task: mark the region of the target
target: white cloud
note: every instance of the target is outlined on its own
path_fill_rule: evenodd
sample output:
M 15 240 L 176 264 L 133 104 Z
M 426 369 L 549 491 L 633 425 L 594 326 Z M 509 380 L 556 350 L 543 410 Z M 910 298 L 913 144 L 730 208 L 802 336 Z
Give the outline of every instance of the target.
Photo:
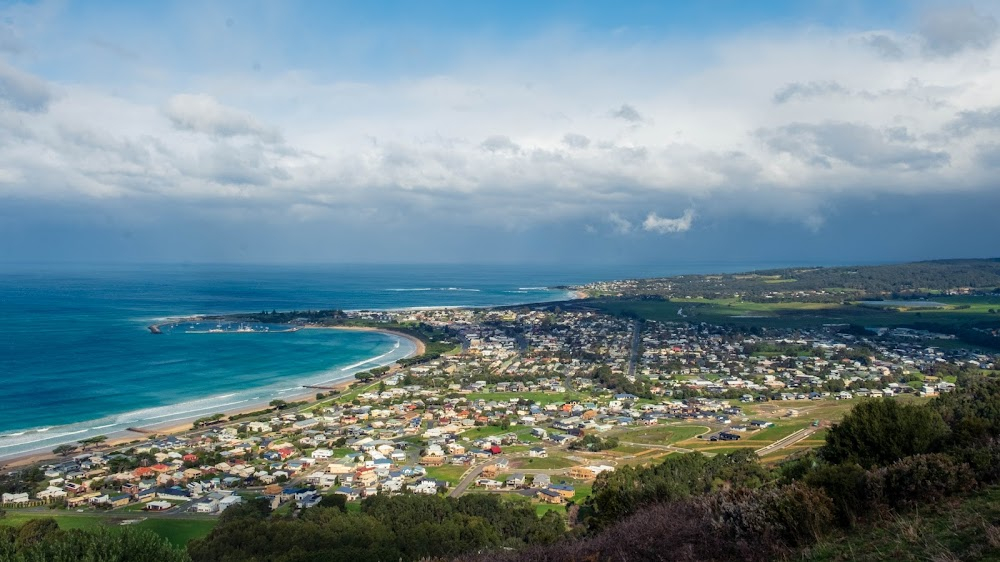
M 643 229 L 647 231 L 662 234 L 678 233 L 687 232 L 691 228 L 695 214 L 694 209 L 686 209 L 681 217 L 675 218 L 661 218 L 655 212 L 651 212 L 646 218 L 643 223 Z
M 176 94 L 169 99 L 163 109 L 164 114 L 177 129 L 197 132 L 219 137 L 252 136 L 267 142 L 280 142 L 281 138 L 277 131 L 262 125 L 250 114 L 223 105 L 211 96 L 203 94 Z
M 608 215 L 608 220 L 612 225 L 614 232 L 618 234 L 626 234 L 632 231 L 633 227 L 632 223 L 615 212 L 613 212 Z
M 756 215 L 820 226 L 825 200 L 858 193 L 923 195 L 959 191 L 985 192 L 995 186 L 1000 45 L 990 38 L 989 14 L 977 13 L 981 29 L 957 24 L 946 29 L 841 31 L 821 28 L 744 31 L 709 42 L 618 38 L 610 44 L 565 34 L 491 48 L 473 44 L 459 57 L 428 71 L 396 76 L 303 69 L 190 75 L 142 50 L 142 73 L 129 76 L 128 85 L 106 83 L 107 76 L 88 77 L 83 63 L 77 81 L 42 80 L 19 68 L 30 68 L 22 58 L 0 66 L 4 102 L 18 111 L 0 111 L 0 179 L 5 195 L 54 198 L 126 196 L 290 211 L 303 220 L 325 216 L 321 209 L 371 212 L 375 221 L 412 215 L 447 223 L 518 228 L 574 221 L 629 233 L 641 227 L 652 233 L 690 230 L 695 213 L 664 219 L 647 209 L 663 209 L 679 200 L 692 201 L 705 221 L 722 213 Z M 88 48 L 88 53 L 118 66 L 122 53 Z M 100 36 L 109 45 L 135 45 L 116 37 Z M 920 56 L 930 41 L 937 45 L 934 56 Z M 704 53 L 692 63 L 690 52 Z
M 52 98 L 52 94 L 47 84 L 37 77 L 22 71 L 0 60 L 0 104 L 5 103 L 17 111 L 32 112 L 41 112 L 46 110 Z

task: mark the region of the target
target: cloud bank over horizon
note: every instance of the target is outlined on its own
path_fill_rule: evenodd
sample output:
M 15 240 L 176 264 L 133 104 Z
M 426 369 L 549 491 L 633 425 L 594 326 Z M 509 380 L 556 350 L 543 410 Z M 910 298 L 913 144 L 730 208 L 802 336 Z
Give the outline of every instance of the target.
M 106 15 L 85 6 L 42 3 L 0 7 L 0 234 L 22 240 L 0 251 L 0 260 L 108 255 L 128 260 L 212 259 L 261 261 L 358 259 L 344 244 L 366 244 L 389 260 L 474 256 L 485 249 L 506 260 L 580 259 L 653 260 L 738 251 L 742 240 L 783 240 L 788 255 L 847 256 L 848 227 L 866 229 L 880 239 L 870 257 L 889 260 L 989 252 L 1000 238 L 996 224 L 984 224 L 976 237 L 962 216 L 996 203 L 1000 160 L 1000 16 L 995 4 L 906 3 L 894 17 L 831 22 L 761 13 L 749 23 L 684 33 L 668 26 L 600 24 L 556 12 L 515 33 L 482 13 L 435 26 L 415 26 L 374 13 L 355 13 L 343 5 L 321 15 L 294 3 L 167 5 L 160 14 L 124 9 Z M 931 252 L 931 229 L 892 243 L 906 227 L 856 210 L 890 203 L 935 221 L 934 232 L 948 243 Z M 330 34 L 305 22 L 329 18 Z M 55 232 L 84 237 L 69 246 Z M 413 246 L 393 243 L 402 232 L 413 238 Z M 184 225 L 190 235 L 171 234 L 168 225 Z M 580 241 L 599 251 L 579 252 Z

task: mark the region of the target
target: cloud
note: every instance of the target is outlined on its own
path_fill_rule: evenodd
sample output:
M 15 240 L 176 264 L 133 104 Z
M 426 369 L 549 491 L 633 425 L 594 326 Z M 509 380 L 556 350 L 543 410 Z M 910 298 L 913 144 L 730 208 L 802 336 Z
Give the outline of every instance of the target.
M 495 153 L 502 152 L 515 153 L 519 151 L 521 148 L 508 137 L 503 135 L 494 135 L 485 139 L 480 145 L 486 151 Z
M 895 39 L 885 34 L 877 33 L 868 36 L 864 38 L 865 43 L 882 58 L 892 60 L 898 60 L 904 57 L 904 52 L 902 44 Z
M 1000 28 L 996 19 L 990 15 L 982 15 L 970 6 L 953 6 L 932 11 L 925 15 L 919 30 L 925 53 L 934 56 L 950 56 L 967 49 L 986 49 L 995 42 Z
M 675 218 L 661 218 L 654 212 L 649 213 L 643 223 L 643 229 L 647 231 L 661 234 L 678 233 L 687 232 L 691 228 L 695 214 L 694 209 L 686 209 L 681 217 Z
M 1000 170 L 1000 144 L 987 144 L 979 147 L 976 154 L 976 161 L 985 168 L 993 171 Z
M 681 231 L 694 224 L 676 206 L 680 200 L 727 228 L 731 217 L 833 230 L 828 210 L 849 194 L 982 195 L 995 186 L 995 152 L 986 148 L 998 128 L 995 60 L 1000 60 L 1000 47 L 995 42 L 984 51 L 966 46 L 947 59 L 919 56 L 924 40 L 914 30 L 783 26 L 780 31 L 751 29 L 710 39 L 678 37 L 670 45 L 637 33 L 611 42 L 571 33 L 451 49 L 462 57 L 437 59 L 431 68 L 417 64 L 404 73 L 359 55 L 369 65 L 360 70 L 346 63 L 334 73 L 316 59 L 258 52 L 251 16 L 242 17 L 208 58 L 183 65 L 135 38 L 109 30 L 80 29 L 76 36 L 102 38 L 76 53 L 59 51 L 60 61 L 76 66 L 65 74 L 49 62 L 35 102 L 21 95 L 19 105 L 46 111 L 8 111 L 6 97 L 0 115 L 0 207 L 12 197 L 74 201 L 118 197 L 199 209 L 203 215 L 292 217 L 297 221 L 323 221 L 333 213 L 366 217 L 377 228 L 445 230 L 463 225 L 492 234 L 593 227 L 605 233 Z M 121 64 L 130 54 L 115 47 L 142 44 L 141 64 Z M 649 210 L 676 209 L 678 216 L 664 218 Z M 624 244 L 623 237 L 593 236 L 610 244 Z M 250 72 L 248 62 L 261 59 L 263 72 Z M 200 39 L 181 31 L 179 43 Z M 709 228 L 699 228 L 692 239 L 708 236 Z M 441 38 L 463 47 L 465 39 Z M 639 243 L 654 236 L 628 236 Z
M 612 117 L 634 123 L 642 122 L 644 120 L 642 115 L 631 105 L 627 104 L 623 104 L 621 107 L 611 112 Z
M 52 98 L 52 94 L 48 85 L 44 80 L 22 71 L 0 60 L 0 102 L 4 102 L 14 109 L 23 112 L 43 112 L 47 109 Z
M 779 104 L 785 103 L 795 98 L 800 98 L 805 99 L 833 94 L 849 94 L 850 92 L 845 87 L 834 81 L 815 81 L 806 83 L 790 83 L 783 87 L 774 94 L 773 99 L 774 103 Z
M 4 52 L 12 54 L 17 54 L 23 52 L 23 46 L 22 41 L 17 31 L 12 24 L 0 22 L 0 52 Z
M 967 135 L 974 132 L 984 130 L 993 130 L 1000 129 L 1000 106 L 959 112 L 957 116 L 945 127 L 952 133 L 958 135 Z
M 629 234 L 633 229 L 633 225 L 630 221 L 620 216 L 617 212 L 613 212 L 608 215 L 607 219 L 612 225 L 613 231 L 618 234 Z
M 568 133 L 563 136 L 562 143 L 570 148 L 581 149 L 587 148 L 590 144 L 590 139 L 584 135 L 573 133 Z
M 942 167 L 949 163 L 950 157 L 947 152 L 922 148 L 913 142 L 906 142 L 907 136 L 901 136 L 899 128 L 880 130 L 865 124 L 838 122 L 827 122 L 818 124 L 796 123 L 757 132 L 770 149 L 776 152 L 789 154 L 812 166 L 830 168 L 838 162 L 859 168 L 880 170 L 890 167 L 906 170 L 920 171 Z
M 263 126 L 254 117 L 248 113 L 224 106 L 211 96 L 203 94 L 179 94 L 171 97 L 163 108 L 163 112 L 176 129 L 206 134 L 217 137 L 236 137 L 241 136 L 254 137 L 266 142 L 274 143 L 281 142 L 281 135 L 274 129 Z

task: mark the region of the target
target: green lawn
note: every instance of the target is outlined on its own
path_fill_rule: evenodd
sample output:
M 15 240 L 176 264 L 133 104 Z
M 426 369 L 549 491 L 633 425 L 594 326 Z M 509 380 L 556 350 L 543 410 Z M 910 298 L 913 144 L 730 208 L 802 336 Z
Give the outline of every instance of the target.
M 780 421 L 775 423 L 775 426 L 761 430 L 757 432 L 747 434 L 742 437 L 745 440 L 775 442 L 800 430 L 811 426 L 812 420 L 798 418 L 794 421 Z
M 51 517 L 56 520 L 60 528 L 67 530 L 74 529 L 93 529 L 98 527 L 107 525 L 110 519 L 96 514 L 89 515 L 72 513 L 72 515 L 64 511 L 52 510 L 46 512 L 27 512 L 8 511 L 7 515 L 0 520 L 1 525 L 18 526 L 32 519 Z
M 427 477 L 439 480 L 443 480 L 448 482 L 453 485 L 457 484 L 460 480 L 462 476 L 469 468 L 462 465 L 445 465 L 438 467 L 426 467 Z
M 535 506 L 537 515 L 540 517 L 550 511 L 558 512 L 561 516 L 566 514 L 566 508 L 565 504 L 554 504 L 540 503 Z
M 183 546 L 193 539 L 204 537 L 214 528 L 218 520 L 214 518 L 196 519 L 164 518 L 150 518 L 136 525 L 136 527 L 148 529 L 165 538 L 176 546 Z
M 139 513 L 131 514 L 127 517 L 118 517 L 95 513 L 91 514 L 83 514 L 54 510 L 46 512 L 8 512 L 7 516 L 0 520 L 0 524 L 18 526 L 31 519 L 53 517 L 61 529 L 80 529 L 87 530 L 107 526 L 113 528 L 122 528 L 118 522 L 123 519 L 137 519 L 145 516 Z M 153 516 L 133 526 L 140 528 L 149 529 L 177 546 L 184 546 L 189 540 L 206 536 L 217 523 L 216 518 L 166 518 Z

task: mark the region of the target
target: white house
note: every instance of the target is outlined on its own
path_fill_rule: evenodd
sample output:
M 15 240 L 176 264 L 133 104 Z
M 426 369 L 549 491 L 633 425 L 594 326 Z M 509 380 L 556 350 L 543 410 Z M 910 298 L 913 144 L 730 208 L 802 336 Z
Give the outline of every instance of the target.
M 218 508 L 220 512 L 224 510 L 233 505 L 242 503 L 242 497 L 238 495 L 231 495 L 221 499 L 218 504 Z
M 312 452 L 311 455 L 312 458 L 318 460 L 329 460 L 333 454 L 333 450 L 323 448 L 319 448 Z
M 11 504 L 26 503 L 30 501 L 28 493 L 20 493 L 16 494 L 6 493 L 2 493 L 2 504 Z

